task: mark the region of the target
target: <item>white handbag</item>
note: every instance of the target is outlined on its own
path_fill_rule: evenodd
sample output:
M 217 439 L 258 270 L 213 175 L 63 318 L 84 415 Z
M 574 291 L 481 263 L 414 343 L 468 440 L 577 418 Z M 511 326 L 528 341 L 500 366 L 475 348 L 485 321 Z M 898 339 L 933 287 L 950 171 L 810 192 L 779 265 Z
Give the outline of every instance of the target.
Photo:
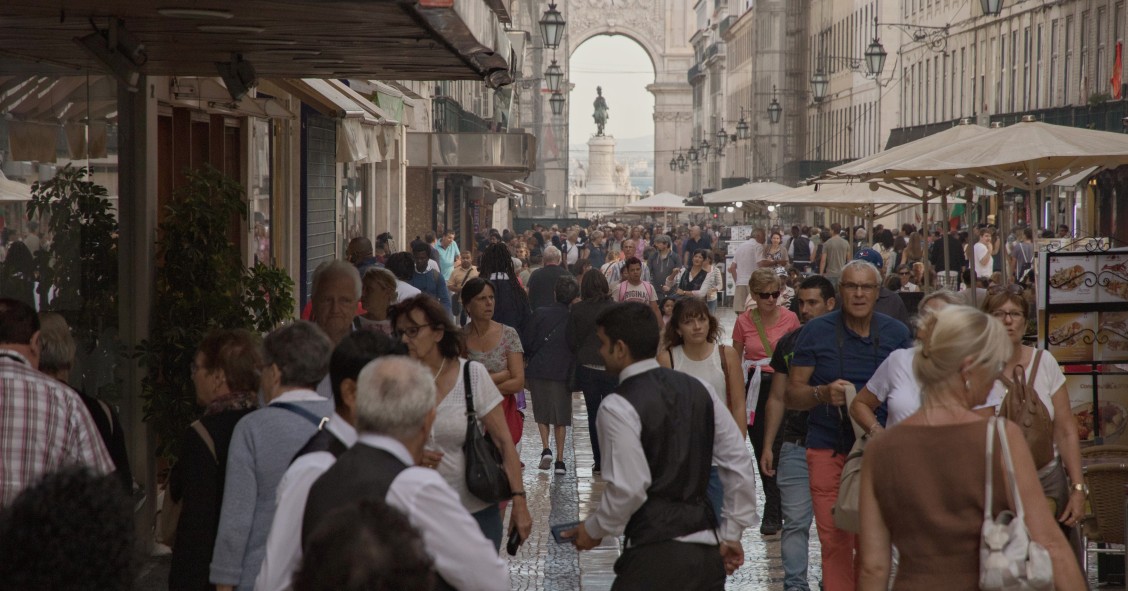
M 1052 562 L 1048 551 L 1041 545 L 1031 540 L 1025 522 L 1025 513 L 1015 477 L 1013 462 L 1006 435 L 1005 419 L 991 417 L 987 429 L 986 454 L 986 492 L 980 551 L 980 573 L 979 586 L 982 591 L 1006 591 L 1053 590 L 1053 575 Z M 998 434 L 1006 475 L 1017 514 L 1008 510 L 1003 511 L 996 517 L 992 517 L 993 485 L 993 450 L 996 430 Z

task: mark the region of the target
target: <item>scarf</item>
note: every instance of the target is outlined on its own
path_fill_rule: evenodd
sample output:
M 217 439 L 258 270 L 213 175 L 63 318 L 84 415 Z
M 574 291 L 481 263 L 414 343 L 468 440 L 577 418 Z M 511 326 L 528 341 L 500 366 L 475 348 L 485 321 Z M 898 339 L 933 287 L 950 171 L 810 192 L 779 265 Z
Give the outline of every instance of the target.
M 205 407 L 204 416 L 209 416 L 232 410 L 248 410 L 257 408 L 257 394 L 253 392 L 233 392 L 228 394 L 220 396 L 215 399 Z

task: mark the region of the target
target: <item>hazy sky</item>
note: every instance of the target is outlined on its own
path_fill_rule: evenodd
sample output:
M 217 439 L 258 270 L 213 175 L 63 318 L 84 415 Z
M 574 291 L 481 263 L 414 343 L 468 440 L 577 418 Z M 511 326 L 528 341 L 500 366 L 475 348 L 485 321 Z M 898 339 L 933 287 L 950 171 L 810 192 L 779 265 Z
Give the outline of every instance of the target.
M 655 76 L 652 64 L 646 53 L 638 44 L 624 36 L 597 36 L 585 42 L 573 52 L 570 62 L 570 80 L 574 85 L 570 98 L 570 143 L 583 145 L 596 130 L 592 115 L 597 86 L 601 86 L 609 107 L 609 118 L 604 133 L 621 139 L 654 135 L 653 111 L 654 97 L 645 87 L 654 82 Z M 619 154 L 620 160 L 635 155 Z

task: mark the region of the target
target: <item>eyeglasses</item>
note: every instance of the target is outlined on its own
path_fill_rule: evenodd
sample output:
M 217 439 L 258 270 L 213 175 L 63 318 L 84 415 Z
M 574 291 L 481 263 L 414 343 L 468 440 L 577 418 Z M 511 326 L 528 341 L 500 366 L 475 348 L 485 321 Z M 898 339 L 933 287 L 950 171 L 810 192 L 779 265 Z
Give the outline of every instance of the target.
M 420 331 L 425 328 L 431 328 L 431 325 L 417 325 L 415 326 L 407 326 L 397 329 L 396 332 L 397 336 L 401 338 L 405 335 L 410 339 L 416 338 Z
M 874 284 L 844 283 L 840 283 L 840 289 L 844 292 L 850 291 L 863 292 L 868 292 L 877 289 L 878 285 Z
M 762 292 L 756 293 L 760 299 L 776 299 L 780 297 L 781 293 L 779 290 L 772 292 Z
M 1014 311 L 996 310 L 992 312 L 992 316 L 998 319 L 1005 321 L 1011 319 L 1021 320 L 1025 318 L 1025 313 L 1021 311 Z
M 988 288 L 988 295 L 994 295 L 1002 293 L 1008 293 L 1018 295 L 1023 295 L 1025 292 L 1025 288 L 1022 284 L 1013 283 L 1008 285 L 995 285 Z

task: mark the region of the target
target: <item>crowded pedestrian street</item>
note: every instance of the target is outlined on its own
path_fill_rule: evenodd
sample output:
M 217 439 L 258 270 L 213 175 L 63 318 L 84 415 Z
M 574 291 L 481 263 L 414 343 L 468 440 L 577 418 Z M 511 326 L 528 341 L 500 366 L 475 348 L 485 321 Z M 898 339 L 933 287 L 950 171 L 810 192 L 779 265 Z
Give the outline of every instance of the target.
M 311 0 L 6 0 L 0 3 L 0 591 L 725 591 L 1073 591 L 1128 588 L 1128 67 L 1123 58 L 1128 0 Z

